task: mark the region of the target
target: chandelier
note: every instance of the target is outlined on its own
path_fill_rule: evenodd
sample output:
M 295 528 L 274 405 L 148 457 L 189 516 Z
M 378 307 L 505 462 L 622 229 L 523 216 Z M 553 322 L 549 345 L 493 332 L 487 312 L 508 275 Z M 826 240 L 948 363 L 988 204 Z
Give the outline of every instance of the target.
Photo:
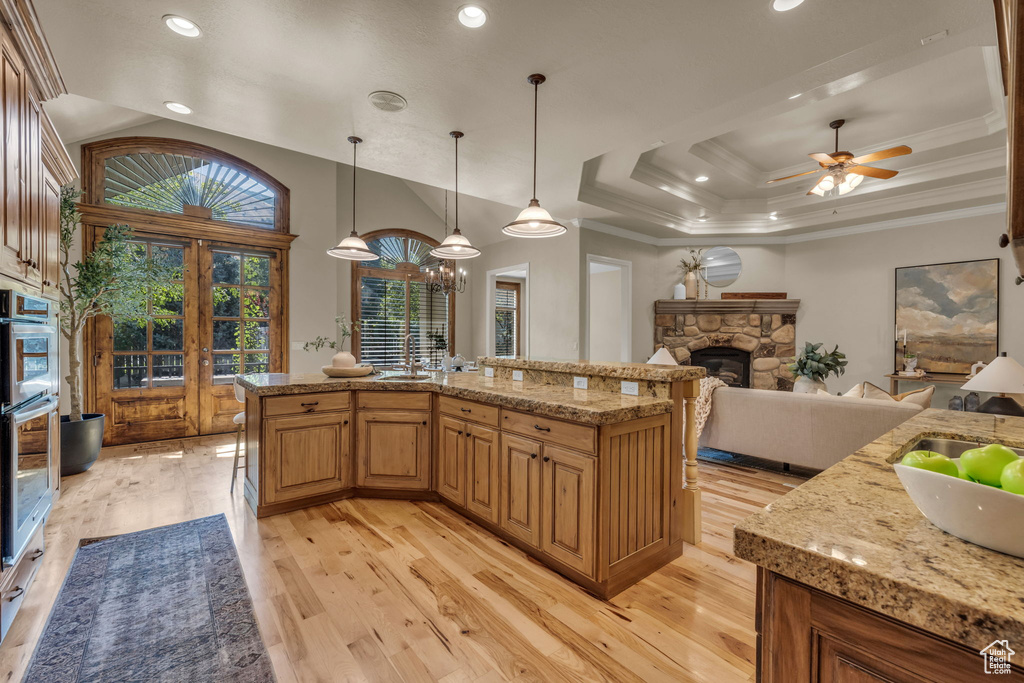
M 465 291 L 466 285 L 466 277 L 465 270 L 461 269 L 456 270 L 454 262 L 447 260 L 440 262 L 436 268 L 427 270 L 425 275 L 426 283 L 432 293 L 442 293 L 446 298 L 452 293 L 461 293 Z

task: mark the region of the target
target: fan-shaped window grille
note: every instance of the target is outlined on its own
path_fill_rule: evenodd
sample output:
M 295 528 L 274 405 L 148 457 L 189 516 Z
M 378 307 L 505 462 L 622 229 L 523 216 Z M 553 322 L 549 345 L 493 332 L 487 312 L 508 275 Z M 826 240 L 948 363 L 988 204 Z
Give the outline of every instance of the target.
M 104 203 L 131 208 L 202 217 L 258 228 L 275 229 L 277 192 L 247 172 L 216 160 L 182 154 L 139 152 L 109 157 L 104 160 Z
M 438 266 L 441 261 L 429 254 L 433 246 L 422 241 L 408 237 L 385 236 L 376 239 L 372 239 L 367 242 L 368 249 L 381 256 L 377 261 L 365 264 L 371 267 L 393 270 L 402 267 L 409 270 L 413 265 L 421 271 Z

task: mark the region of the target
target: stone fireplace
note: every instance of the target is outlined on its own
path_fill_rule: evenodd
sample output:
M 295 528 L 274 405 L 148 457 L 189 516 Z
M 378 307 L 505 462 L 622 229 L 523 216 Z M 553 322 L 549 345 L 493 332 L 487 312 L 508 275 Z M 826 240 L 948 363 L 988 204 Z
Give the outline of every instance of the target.
M 795 336 L 796 313 L 799 303 L 796 299 L 758 299 L 754 300 L 659 300 L 655 302 L 654 347 L 667 347 L 680 364 L 703 365 L 709 369 L 709 376 L 723 372 L 722 379 L 732 386 L 742 386 L 743 356 L 725 351 L 736 350 L 749 354 L 747 387 L 791 391 L 794 379 L 787 366 L 795 355 Z M 723 349 L 722 353 L 714 354 L 713 349 Z

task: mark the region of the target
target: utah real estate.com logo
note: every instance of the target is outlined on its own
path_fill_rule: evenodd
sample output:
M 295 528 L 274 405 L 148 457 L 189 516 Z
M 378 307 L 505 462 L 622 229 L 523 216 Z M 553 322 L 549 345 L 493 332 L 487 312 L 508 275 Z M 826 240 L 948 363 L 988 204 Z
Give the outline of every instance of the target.
M 1015 653 L 1010 647 L 1007 640 L 996 640 L 985 648 L 980 651 L 984 662 L 984 673 L 997 675 L 1004 674 L 1008 675 L 1012 673 L 1010 659 Z

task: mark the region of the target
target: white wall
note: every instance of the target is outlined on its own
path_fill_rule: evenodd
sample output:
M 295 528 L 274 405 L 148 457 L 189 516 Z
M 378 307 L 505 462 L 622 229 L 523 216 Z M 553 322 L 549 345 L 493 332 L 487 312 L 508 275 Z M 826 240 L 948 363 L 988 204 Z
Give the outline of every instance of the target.
M 622 279 L 624 275 L 622 269 L 614 269 L 589 274 L 590 297 L 589 318 L 589 359 L 595 361 L 622 361 L 622 342 L 621 327 L 623 323 L 622 296 Z
M 534 358 L 561 359 L 578 359 L 580 334 L 579 276 L 580 230 L 570 225 L 567 234 L 558 237 L 539 239 L 511 238 L 485 246 L 481 256 L 470 261 L 472 279 L 479 285 L 472 288 L 472 346 L 475 350 L 474 356 L 485 355 L 487 351 L 487 326 L 492 323 L 485 284 L 487 272 L 520 264 L 529 263 L 529 295 L 527 319 L 523 326 L 524 341 L 529 334 L 530 356 Z

